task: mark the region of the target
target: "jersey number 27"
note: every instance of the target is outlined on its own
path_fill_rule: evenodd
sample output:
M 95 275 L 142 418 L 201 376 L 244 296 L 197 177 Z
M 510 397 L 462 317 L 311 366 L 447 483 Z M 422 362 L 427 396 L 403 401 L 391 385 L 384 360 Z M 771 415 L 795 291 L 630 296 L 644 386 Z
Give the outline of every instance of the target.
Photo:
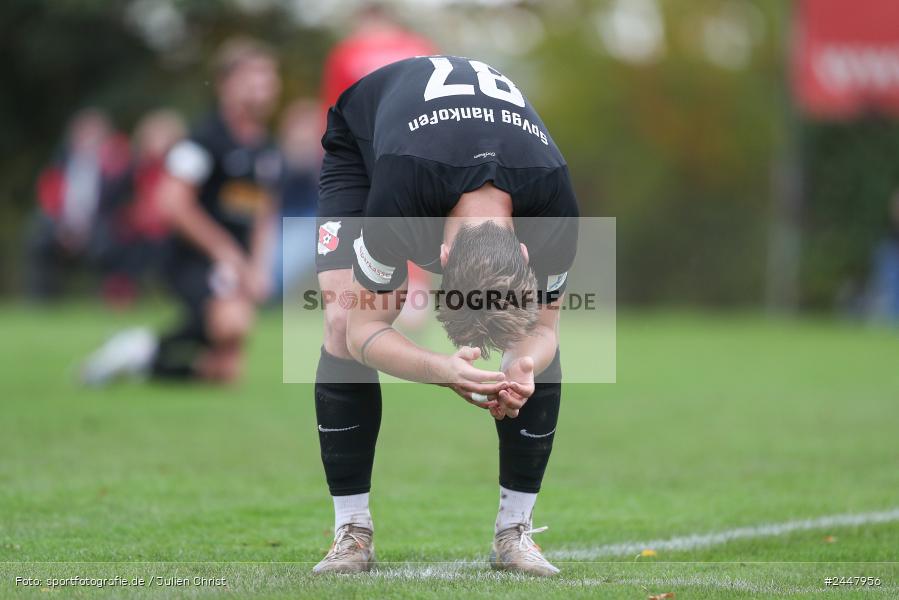
M 481 92 L 490 97 L 508 102 L 520 107 L 525 107 L 525 101 L 521 92 L 510 79 L 494 71 L 485 63 L 469 59 L 469 63 L 477 75 L 478 83 Z M 468 84 L 446 84 L 446 81 L 453 69 L 452 63 L 445 57 L 429 57 L 434 66 L 434 71 L 429 79 L 424 92 L 424 100 L 429 101 L 437 98 L 460 95 L 475 95 L 474 85 Z M 498 88 L 497 82 L 503 82 L 509 90 Z

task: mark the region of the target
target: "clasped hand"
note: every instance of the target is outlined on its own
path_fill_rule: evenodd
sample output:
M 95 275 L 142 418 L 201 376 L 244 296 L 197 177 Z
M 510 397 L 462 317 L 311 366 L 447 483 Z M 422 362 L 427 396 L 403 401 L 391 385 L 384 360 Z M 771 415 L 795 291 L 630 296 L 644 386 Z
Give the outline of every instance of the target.
M 515 418 L 524 404 L 534 391 L 534 364 L 532 359 L 526 356 L 509 361 L 502 371 L 493 372 L 476 368 L 473 364 L 481 355 L 480 348 L 463 347 L 448 358 L 443 386 L 450 388 L 469 403 L 489 411 L 495 419 L 500 420 L 506 417 Z

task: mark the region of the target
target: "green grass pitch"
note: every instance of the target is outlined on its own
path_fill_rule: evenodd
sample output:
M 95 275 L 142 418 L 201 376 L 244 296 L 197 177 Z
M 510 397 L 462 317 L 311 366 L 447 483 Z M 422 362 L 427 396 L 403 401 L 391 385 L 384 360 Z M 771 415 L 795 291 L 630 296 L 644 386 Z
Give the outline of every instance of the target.
M 372 490 L 379 568 L 367 576 L 313 579 L 308 572 L 329 545 L 332 515 L 319 460 L 310 385 L 282 385 L 280 318 L 265 314 L 251 345 L 247 377 L 236 389 L 126 384 L 99 391 L 81 390 L 72 383 L 76 362 L 108 333 L 134 322 L 162 323 L 167 314 L 151 309 L 121 316 L 85 306 L 33 311 L 8 306 L 0 310 L 0 597 L 183 597 L 298 598 L 406 597 L 415 598 L 568 597 L 637 599 L 672 591 L 678 598 L 899 598 L 899 334 L 820 321 L 774 322 L 750 316 L 626 312 L 618 318 L 618 384 L 566 386 L 553 457 L 535 515 L 535 524 L 551 527 L 536 539 L 564 571 L 559 579 L 544 581 L 492 573 L 485 567 L 497 502 L 495 434 L 489 416 L 441 389 L 405 384 L 385 386 L 385 408 Z M 15 577 L 71 577 L 142 577 L 152 583 L 139 588 L 17 587 Z M 226 578 L 228 587 L 154 585 L 154 576 Z M 640 559 L 614 545 L 671 538 L 681 541 Z M 824 587 L 825 577 L 880 577 L 880 587 Z M 563 352 L 589 352 L 589 340 L 563 340 Z M 858 522 L 823 521 L 795 524 L 832 515 L 858 515 Z

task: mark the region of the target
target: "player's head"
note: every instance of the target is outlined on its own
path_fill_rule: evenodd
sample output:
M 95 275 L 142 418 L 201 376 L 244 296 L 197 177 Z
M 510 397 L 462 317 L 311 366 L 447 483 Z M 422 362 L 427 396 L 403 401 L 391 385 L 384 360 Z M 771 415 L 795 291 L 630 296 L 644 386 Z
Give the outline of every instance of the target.
M 218 94 L 222 103 L 239 109 L 261 119 L 267 118 L 273 112 L 280 92 L 281 84 L 275 52 L 268 45 L 250 38 L 239 37 L 225 41 L 217 52 L 214 63 Z
M 442 300 L 439 304 L 438 320 L 442 323 L 451 341 L 457 346 L 470 346 L 480 348 L 483 356 L 488 356 L 491 349 L 504 350 L 523 338 L 532 330 L 537 320 L 536 278 L 529 266 L 527 249 L 517 238 L 513 230 L 490 220 L 477 225 L 461 227 L 448 250 L 446 246 L 441 247 L 441 262 L 443 266 Z
M 90 152 L 97 151 L 112 131 L 112 127 L 108 117 L 101 109 L 90 107 L 78 111 L 71 119 L 68 126 L 68 144 L 73 152 Z
M 294 101 L 286 107 L 282 114 L 279 126 L 279 140 L 281 149 L 287 163 L 294 168 L 317 168 L 321 159 L 321 139 L 322 117 L 323 113 L 321 105 L 315 100 L 302 98 Z
M 396 26 L 396 19 L 389 6 L 382 1 L 371 0 L 364 2 L 358 7 L 353 15 L 356 29 L 378 29 Z
M 183 120 L 179 114 L 169 109 L 158 109 L 147 113 L 140 118 L 134 130 L 133 138 L 137 155 L 143 160 L 152 159 L 159 159 L 165 156 L 175 143 L 184 137 L 186 130 Z

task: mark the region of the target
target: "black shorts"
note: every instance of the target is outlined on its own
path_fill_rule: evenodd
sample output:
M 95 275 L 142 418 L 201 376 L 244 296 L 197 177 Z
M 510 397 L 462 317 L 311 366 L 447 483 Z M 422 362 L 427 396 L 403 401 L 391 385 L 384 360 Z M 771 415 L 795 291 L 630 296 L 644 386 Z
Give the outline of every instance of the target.
M 325 151 L 322 163 L 317 221 L 318 236 L 316 251 L 316 264 L 317 272 L 339 269 L 352 268 L 355 258 L 353 243 L 361 234 L 362 222 L 370 187 L 370 180 L 363 157 L 357 142 L 340 114 L 333 107 L 328 114 L 328 126 L 321 142 Z
M 205 316 L 207 303 L 215 295 L 211 283 L 213 270 L 211 261 L 194 252 L 184 252 L 172 247 L 165 261 L 163 271 L 163 276 L 168 288 L 179 301 L 184 309 L 184 315 L 185 325 L 195 332 L 199 341 L 207 343 L 205 322 Z

